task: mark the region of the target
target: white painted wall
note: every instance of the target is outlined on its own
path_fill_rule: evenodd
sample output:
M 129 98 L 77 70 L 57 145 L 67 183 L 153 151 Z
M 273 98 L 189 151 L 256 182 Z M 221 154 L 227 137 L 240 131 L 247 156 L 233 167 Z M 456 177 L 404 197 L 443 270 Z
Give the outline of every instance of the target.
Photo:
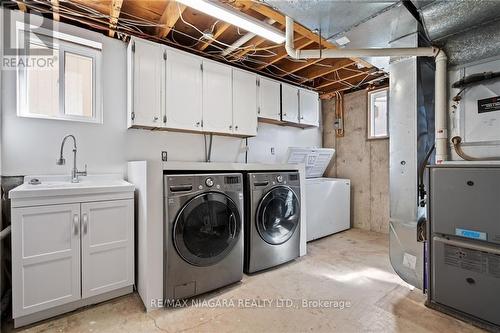
M 3 145 L 1 153 L 2 173 L 6 176 L 34 174 L 54 174 L 69 173 L 71 166 L 71 148 L 66 148 L 67 165 L 58 167 L 55 163 L 62 138 L 67 134 L 75 134 L 78 145 L 78 167 L 83 168 L 84 162 L 88 164 L 88 173 L 126 172 L 126 162 L 130 160 L 160 159 L 162 150 L 166 150 L 170 161 L 204 161 L 203 135 L 195 134 L 127 129 L 126 113 L 126 44 L 118 40 L 109 38 L 101 34 L 65 24 L 57 24 L 60 31 L 92 40 L 100 41 L 103 45 L 102 69 L 103 105 L 104 121 L 103 125 L 53 120 L 22 118 L 16 116 L 16 71 L 4 71 L 1 99 L 3 109 L 1 138 Z M 249 139 L 249 162 L 283 162 L 288 146 L 321 146 L 322 142 L 321 129 L 301 129 L 260 123 L 257 137 Z M 243 162 L 245 158 L 244 139 L 214 136 L 212 154 L 212 162 Z M 17 10 L 13 13 L 18 20 L 22 20 L 22 15 Z M 40 18 L 31 16 L 31 24 L 37 24 Z M 275 155 L 270 155 L 271 147 L 275 148 Z

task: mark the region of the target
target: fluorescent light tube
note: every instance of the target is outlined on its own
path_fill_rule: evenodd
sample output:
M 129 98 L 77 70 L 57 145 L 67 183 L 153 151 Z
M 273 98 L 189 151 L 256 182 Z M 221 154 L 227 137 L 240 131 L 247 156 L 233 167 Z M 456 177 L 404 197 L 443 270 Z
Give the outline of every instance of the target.
M 239 12 L 228 6 L 211 1 L 199 0 L 176 0 L 180 3 L 199 11 L 223 21 L 226 22 L 267 39 L 275 43 L 280 44 L 286 40 L 283 32 L 252 17 L 243 13 Z

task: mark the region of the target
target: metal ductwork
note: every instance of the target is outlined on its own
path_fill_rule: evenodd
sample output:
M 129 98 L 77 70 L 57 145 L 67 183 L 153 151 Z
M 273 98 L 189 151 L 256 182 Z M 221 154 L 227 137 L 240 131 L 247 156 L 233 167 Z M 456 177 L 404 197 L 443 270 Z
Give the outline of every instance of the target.
M 499 18 L 500 8 L 500 1 L 492 0 L 470 0 L 442 1 L 438 0 L 431 3 L 420 9 L 420 14 L 427 36 L 432 42 L 443 45 L 448 56 L 450 65 L 459 65 L 499 55 L 500 53 L 500 22 Z

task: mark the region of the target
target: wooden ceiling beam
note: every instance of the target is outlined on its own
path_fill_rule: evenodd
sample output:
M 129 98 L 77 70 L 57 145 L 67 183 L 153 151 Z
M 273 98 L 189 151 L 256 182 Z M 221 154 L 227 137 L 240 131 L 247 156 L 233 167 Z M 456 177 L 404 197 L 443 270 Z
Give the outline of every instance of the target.
M 53 16 L 53 20 L 56 21 L 60 21 L 59 8 L 59 0 L 50 0 L 52 6 Z
M 110 9 L 110 17 L 109 22 L 110 20 L 109 29 L 110 27 L 109 34 L 108 32 L 109 37 L 114 37 L 115 31 L 117 27 L 117 25 L 123 2 L 123 0 L 112 0 L 111 6 Z
M 24 4 L 24 0 L 18 0 L 17 2 L 16 0 L 19 10 L 26 13 L 27 11 L 27 7 L 25 3 Z
M 298 75 L 307 78 L 299 82 L 302 84 L 306 82 L 311 81 L 315 79 L 335 72 L 339 70 L 350 66 L 356 64 L 356 62 L 350 59 L 341 59 L 333 64 L 333 65 L 329 67 L 325 66 L 314 66 L 317 67 L 307 72 L 302 73 L 298 73 Z
M 375 77 L 375 72 L 370 71 L 366 71 L 364 72 L 354 73 L 354 74 L 344 77 L 343 77 L 340 79 L 335 80 L 326 82 L 320 85 L 313 88 L 318 90 L 323 89 L 326 87 L 336 84 L 341 83 L 344 81 L 346 81 L 363 75 L 367 76 L 368 75 L 374 75 Z M 352 83 L 355 84 L 357 83 Z
M 254 37 L 240 47 L 245 47 L 245 49 L 240 50 L 232 54 L 231 56 L 237 58 L 241 58 L 247 54 L 247 53 L 252 52 L 256 48 L 267 41 L 268 40 L 264 38 L 259 36 L 254 36 Z M 250 46 L 254 46 L 255 47 L 250 47 Z
M 285 16 L 268 6 L 257 2 L 252 1 L 250 7 L 253 10 L 257 12 L 282 24 L 285 25 Z M 295 22 L 294 27 L 294 31 L 299 34 L 310 39 L 311 40 L 320 43 L 322 47 L 329 49 L 334 49 L 338 47 L 325 39 L 319 36 L 310 30 Z M 358 58 L 350 58 L 359 63 L 368 68 L 374 67 L 370 63 Z M 234 0 L 230 3 L 238 8 L 245 3 L 250 2 L 247 0 Z
M 161 38 L 165 38 L 171 30 L 175 25 L 186 8 L 186 6 L 175 1 L 166 0 L 166 6 L 160 18 L 158 23 L 162 26 L 156 29 L 156 35 Z
M 219 28 L 215 29 L 215 31 L 213 34 L 213 39 L 211 39 L 204 41 L 198 46 L 198 50 L 201 51 L 203 51 L 209 46 L 223 34 L 227 29 L 231 27 L 231 24 L 225 22 L 221 24 Z
M 259 65 L 256 69 L 258 70 L 262 70 L 271 65 L 279 61 L 280 60 L 288 57 L 288 55 L 285 49 L 283 48 L 277 52 L 276 56 L 272 57 L 268 59 L 266 64 Z M 295 40 L 295 45 L 297 49 L 302 49 L 314 43 L 313 41 L 304 37 L 302 37 Z
M 281 70 L 279 74 L 277 74 L 278 76 L 283 77 L 297 72 L 315 64 L 323 60 L 325 60 L 324 59 L 317 59 L 310 59 L 302 61 L 291 61 L 286 65 L 281 66 L 277 65 Z

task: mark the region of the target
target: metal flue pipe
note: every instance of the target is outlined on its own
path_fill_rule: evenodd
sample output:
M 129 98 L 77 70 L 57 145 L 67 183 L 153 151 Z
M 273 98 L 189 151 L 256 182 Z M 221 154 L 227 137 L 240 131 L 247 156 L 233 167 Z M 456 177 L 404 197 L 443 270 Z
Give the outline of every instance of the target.
M 295 49 L 294 44 L 294 21 L 290 17 L 286 17 L 286 33 L 285 48 L 289 56 L 295 59 L 324 58 L 342 58 L 365 57 L 407 57 L 411 56 L 424 57 L 434 57 L 436 64 L 435 87 L 435 117 L 436 139 L 436 163 L 440 164 L 448 159 L 447 148 L 448 139 L 446 114 L 447 106 L 447 58 L 445 53 L 437 48 L 433 47 L 397 48 L 377 48 L 355 49 L 341 48 L 343 49 L 323 49 L 305 50 Z

